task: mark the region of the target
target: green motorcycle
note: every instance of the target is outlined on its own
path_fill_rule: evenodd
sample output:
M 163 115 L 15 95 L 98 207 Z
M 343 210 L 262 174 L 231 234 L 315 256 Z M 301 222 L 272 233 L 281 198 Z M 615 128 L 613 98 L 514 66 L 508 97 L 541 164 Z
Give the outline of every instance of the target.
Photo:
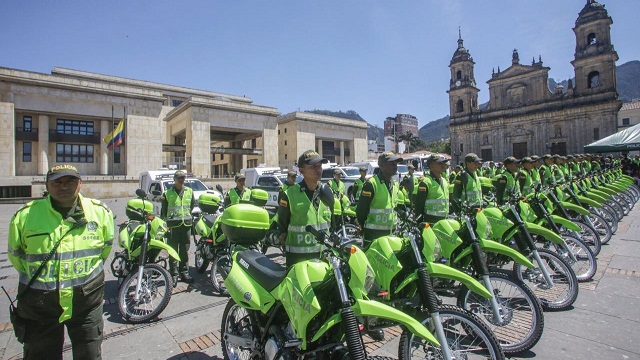
M 488 240 L 491 230 L 487 220 L 476 215 L 483 210 L 470 207 L 465 204 L 458 204 L 461 210 L 455 219 L 442 219 L 432 226 L 434 235 L 441 245 L 441 250 L 436 262 L 446 263 L 478 279 L 493 296 L 488 299 L 471 290 L 466 284 L 462 284 L 458 289 L 458 306 L 480 316 L 496 335 L 506 355 L 516 354 L 531 349 L 540 339 L 544 325 L 544 317 L 541 305 L 533 292 L 511 272 L 495 268 L 491 268 L 487 262 L 488 254 L 503 254 L 515 262 L 529 269 L 535 268 L 530 260 L 516 250 L 494 241 Z M 451 284 L 443 281 L 439 286 L 447 290 Z
M 374 275 L 366 256 L 363 251 L 353 244 L 354 240 L 341 238 L 336 231 L 327 239 L 310 226 L 307 226 L 308 236 L 314 236 L 327 247 L 320 259 L 302 261 L 286 269 L 258 251 L 242 251 L 232 254 L 233 264 L 225 282 L 231 298 L 223 313 L 221 334 L 224 359 L 250 358 L 281 359 L 299 359 L 304 357 L 340 359 L 366 359 L 366 355 L 357 318 L 374 316 L 378 318 L 393 320 L 434 345 L 439 346 L 438 341 L 422 324 L 405 313 L 379 302 L 368 299 L 367 294 L 373 284 Z M 232 238 L 231 232 L 244 233 L 247 228 L 268 228 L 268 215 L 265 225 L 262 221 L 244 216 L 234 224 L 222 223 L 223 230 Z
M 410 218 L 408 210 L 399 216 L 400 222 L 397 232 L 402 233 L 404 237 L 386 236 L 375 239 L 365 252 L 375 272 L 376 282 L 371 293 L 375 298 L 403 311 L 422 321 L 427 328 L 435 334 L 442 347 L 436 347 L 407 331 L 403 331 L 400 341 L 399 352 L 399 359 L 425 358 L 432 359 L 504 359 L 504 355 L 495 335 L 480 318 L 468 311 L 453 305 L 442 305 L 433 287 L 432 280 L 445 279 L 462 283 L 484 298 L 493 297 L 482 285 L 470 276 L 454 268 L 434 262 L 439 250 L 439 244 L 429 225 L 425 224 L 422 229 Z M 376 329 L 395 325 L 394 321 L 373 321 L 367 324 L 367 329 Z
M 179 256 L 175 250 L 166 243 L 165 235 L 167 231 L 166 222 L 152 214 L 153 204 L 145 199 L 147 194 L 139 188 L 136 192 L 138 198 L 129 200 L 126 207 L 126 214 L 129 220 L 120 225 L 119 244 L 123 250 L 116 253 L 111 265 L 112 273 L 117 277 L 123 280 L 118 291 L 117 303 L 121 314 L 125 320 L 134 323 L 144 322 L 155 318 L 165 309 L 169 302 L 173 291 L 173 278 L 165 268 L 155 262 L 160 251 L 164 250 L 174 259 L 179 261 Z

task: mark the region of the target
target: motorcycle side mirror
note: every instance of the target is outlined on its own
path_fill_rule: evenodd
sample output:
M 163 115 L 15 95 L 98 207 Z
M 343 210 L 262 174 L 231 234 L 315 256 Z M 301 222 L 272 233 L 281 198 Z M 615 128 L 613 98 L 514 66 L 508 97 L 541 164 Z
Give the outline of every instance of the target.
M 160 196 L 162 195 L 161 191 L 157 190 L 153 190 L 152 189 L 151 194 L 155 196 Z
M 140 198 L 146 198 L 146 193 L 145 191 L 141 189 L 137 189 L 135 192 L 136 196 L 138 196 Z
M 218 183 L 215 187 L 215 189 L 221 193 L 223 193 L 223 189 L 221 185 L 219 184 Z
M 319 186 L 321 186 L 319 195 L 320 199 L 331 211 L 333 214 L 334 204 L 336 199 L 335 198 L 332 189 L 328 186 L 323 184 Z
M 200 211 L 199 207 L 193 207 L 195 208 L 191 211 L 191 215 L 195 217 L 199 217 L 200 213 L 201 215 L 201 209 Z

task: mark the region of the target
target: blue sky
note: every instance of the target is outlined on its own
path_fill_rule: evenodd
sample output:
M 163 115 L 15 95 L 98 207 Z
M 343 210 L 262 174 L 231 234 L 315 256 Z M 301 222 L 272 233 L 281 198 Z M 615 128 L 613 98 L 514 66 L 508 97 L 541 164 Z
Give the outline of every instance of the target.
M 3 34 L 0 66 L 47 73 L 55 66 L 251 97 L 255 104 L 277 107 L 282 114 L 298 110 L 326 109 L 336 111 L 354 110 L 370 123 L 381 125 L 385 118 L 402 112 L 417 116 L 420 126 L 448 114 L 449 62 L 455 50 L 460 25 L 465 46 L 474 58 L 480 104 L 488 100 L 488 81 L 493 68 L 506 69 L 511 63 L 512 49 L 517 48 L 523 65 L 540 55 L 552 78 L 561 80 L 573 77 L 572 61 L 575 48 L 574 23 L 586 0 L 492 0 L 304 1 L 213 1 L 118 0 L 110 1 L 45 1 L 24 0 L 20 1 L 0 1 L 0 22 Z M 640 58 L 639 33 L 640 0 L 601 0 L 613 19 L 612 40 L 620 58 L 618 65 Z

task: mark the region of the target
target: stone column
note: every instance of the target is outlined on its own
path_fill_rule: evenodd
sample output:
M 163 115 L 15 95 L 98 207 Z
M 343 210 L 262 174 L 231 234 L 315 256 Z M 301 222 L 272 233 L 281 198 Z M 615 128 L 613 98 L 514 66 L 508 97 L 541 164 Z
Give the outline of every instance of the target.
M 339 143 L 340 155 L 340 159 L 339 164 L 345 165 L 346 161 L 345 163 L 344 149 L 345 143 L 344 141 L 340 141 Z
M 264 127 L 262 135 L 263 137 L 263 161 L 267 167 L 280 167 L 279 149 L 278 138 L 277 121 L 275 117 L 268 119 L 264 121 Z
M 210 137 L 210 123 L 207 121 L 196 121 L 192 119 L 187 120 L 186 133 L 186 157 L 191 159 L 187 167 L 187 171 L 193 173 L 196 177 L 207 178 L 211 178 L 211 163 L 210 146 L 211 142 Z
M 318 150 L 317 151 L 321 157 L 323 156 L 322 147 L 322 139 L 316 139 L 316 146 Z
M 100 175 L 109 175 L 109 171 L 111 160 L 112 155 L 108 148 L 107 144 L 101 140 L 100 145 L 99 161 L 100 161 L 99 167 Z M 100 135 L 103 140 L 107 135 L 108 135 L 112 128 L 111 124 L 111 120 L 102 120 L 100 123 Z
M 50 166 L 49 165 L 49 116 L 43 115 L 38 115 L 38 151 L 37 156 L 38 168 L 37 170 L 39 175 L 46 175 Z M 56 153 L 56 149 L 53 149 L 51 156 L 55 161 Z
M 16 176 L 16 148 L 15 133 L 16 129 L 15 116 L 15 108 L 13 102 L 13 97 L 11 93 L 7 97 L 8 102 L 0 102 L 0 126 L 3 130 L 0 134 L 0 155 L 0 168 L 2 168 L 2 176 Z

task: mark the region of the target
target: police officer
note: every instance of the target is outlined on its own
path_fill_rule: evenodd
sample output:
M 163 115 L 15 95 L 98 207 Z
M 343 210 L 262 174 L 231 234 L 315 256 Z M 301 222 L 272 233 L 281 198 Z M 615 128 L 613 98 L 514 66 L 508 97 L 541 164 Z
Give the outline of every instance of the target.
M 534 160 L 530 157 L 524 157 L 519 161 L 522 167 L 521 171 L 521 175 L 518 180 L 521 191 L 523 196 L 527 197 L 533 195 L 535 192 L 535 187 L 540 184 L 539 175 L 535 167 L 536 160 Z
M 352 198 L 353 202 L 357 202 L 359 200 L 362 190 L 367 179 L 366 178 L 367 169 L 365 167 L 361 167 L 359 168 L 360 178 L 356 179 L 354 183 L 350 188 L 349 191 L 351 192 L 350 197 Z
M 492 178 L 496 176 L 496 170 L 495 162 L 491 161 L 490 160 L 489 165 L 485 170 L 484 168 L 484 177 Z
M 399 185 L 392 177 L 397 173 L 397 164 L 402 161 L 401 157 L 396 155 L 392 152 L 384 152 L 378 158 L 379 172 L 368 180 L 364 185 L 356 210 L 356 216 L 358 221 L 363 227 L 364 244 L 365 248 L 375 239 L 379 237 L 391 234 L 395 221 L 395 215 L 394 208 L 397 204 Z
M 290 186 L 294 185 L 297 178 L 297 174 L 295 171 L 291 170 L 292 171 L 288 171 L 287 178 L 285 182 L 282 185 L 280 189 L 281 192 L 283 192 L 287 190 Z
M 454 183 L 459 174 L 462 172 L 463 168 L 461 165 L 456 165 L 456 166 L 449 176 L 449 183 Z
M 337 198 L 341 198 L 346 192 L 346 188 L 344 183 L 341 179 L 342 175 L 342 171 L 339 169 L 334 169 L 333 174 L 333 179 L 330 179 L 327 184 L 328 184 L 330 188 L 336 196 Z
M 468 153 L 465 157 L 465 169 L 457 177 L 454 182 L 453 197 L 457 202 L 467 202 L 469 206 L 478 208 L 482 207 L 482 191 L 481 184 L 477 171 L 481 166 L 483 160 L 474 153 Z M 454 209 L 458 210 L 458 204 L 454 203 Z
M 223 205 L 225 208 L 232 205 L 240 203 L 241 200 L 249 201 L 251 196 L 251 191 L 245 187 L 246 179 L 245 175 L 241 174 L 236 174 L 235 179 L 236 187 L 229 190 L 225 196 Z
M 162 198 L 161 217 L 166 221 L 169 228 L 169 234 L 168 243 L 178 254 L 180 258 L 179 262 L 172 259 L 170 262 L 170 270 L 175 285 L 179 277 L 180 281 L 187 283 L 193 283 L 193 278 L 189 275 L 188 256 L 188 249 L 190 245 L 190 237 L 192 225 L 192 217 L 191 212 L 195 204 L 193 192 L 191 188 L 184 186 L 186 175 L 185 171 L 179 170 L 174 173 L 174 186 L 165 191 Z
M 556 179 L 554 173 L 555 169 L 553 155 L 549 154 L 545 154 L 541 158 L 543 162 L 539 169 L 540 179 L 543 185 L 548 186 L 552 186 L 556 184 Z
M 18 314 L 24 319 L 24 359 L 62 359 L 65 326 L 71 341 L 74 359 L 101 359 L 101 345 L 103 340 L 104 262 L 110 252 L 114 235 L 113 216 L 109 208 L 100 201 L 84 197 L 79 193 L 83 184 L 77 168 L 68 164 L 59 164 L 50 168 L 46 176 L 47 197 L 29 202 L 12 217 L 9 228 L 8 245 L 8 259 L 19 273 L 18 300 Z M 44 265 L 38 275 L 36 272 L 52 250 L 54 254 Z M 26 289 L 32 277 L 34 282 Z
M 400 186 L 405 188 L 409 199 L 410 203 L 414 203 L 413 202 L 418 190 L 419 178 L 414 174 L 415 170 L 414 165 L 410 164 L 406 167 L 408 168 L 408 173 L 404 177 Z
M 287 267 L 304 260 L 318 258 L 323 246 L 317 242 L 314 236 L 308 233 L 305 229 L 306 225 L 311 225 L 317 230 L 327 232 L 331 224 L 331 211 L 335 200 L 329 187 L 324 185 L 320 181 L 322 173 L 322 164 L 328 163 L 328 160 L 322 157 L 316 152 L 312 150 L 307 150 L 299 158 L 297 164 L 299 171 L 303 177 L 302 181 L 293 185 L 279 195 L 278 220 L 279 229 L 286 229 L 280 238 L 285 244 L 285 253 Z
M 493 182 L 496 189 L 496 198 L 498 204 L 501 205 L 512 199 L 519 199 L 521 196 L 519 181 L 521 175 L 518 167 L 519 161 L 514 157 L 507 157 L 503 162 L 505 170 L 502 174 L 497 176 Z
M 416 215 L 422 214 L 422 220 L 430 223 L 434 223 L 442 219 L 446 218 L 449 213 L 449 184 L 446 178 L 443 174 L 449 165 L 449 160 L 443 156 L 438 154 L 432 154 L 427 160 L 427 164 L 429 168 L 429 174 L 423 177 L 418 186 L 417 194 L 415 200 L 415 211 Z

